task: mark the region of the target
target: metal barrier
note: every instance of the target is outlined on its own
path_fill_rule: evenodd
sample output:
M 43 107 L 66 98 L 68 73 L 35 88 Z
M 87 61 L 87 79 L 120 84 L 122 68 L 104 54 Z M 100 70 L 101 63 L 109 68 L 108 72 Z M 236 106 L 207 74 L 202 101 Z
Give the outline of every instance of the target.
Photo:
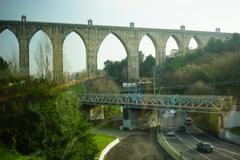
M 168 151 L 168 154 L 172 156 L 175 160 L 188 160 L 187 158 L 183 156 L 183 154 L 174 149 L 167 141 L 162 134 L 163 133 L 158 130 L 160 129 L 157 129 L 157 136 L 158 142 L 163 148 L 167 153 Z

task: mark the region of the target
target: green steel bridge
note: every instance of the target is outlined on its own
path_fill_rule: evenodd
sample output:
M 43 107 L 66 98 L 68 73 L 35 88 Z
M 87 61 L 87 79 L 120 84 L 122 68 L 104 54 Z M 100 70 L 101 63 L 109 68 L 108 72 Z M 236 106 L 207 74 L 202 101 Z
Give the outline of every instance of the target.
M 81 103 L 85 105 L 111 105 L 126 106 L 130 108 L 141 109 L 150 109 L 167 110 L 172 109 L 180 111 L 191 112 L 213 113 L 217 114 L 221 114 L 224 110 L 229 110 L 233 102 L 233 96 L 204 95 L 164 95 L 142 94 L 97 94 L 91 93 L 93 94 L 83 94 L 79 95 Z

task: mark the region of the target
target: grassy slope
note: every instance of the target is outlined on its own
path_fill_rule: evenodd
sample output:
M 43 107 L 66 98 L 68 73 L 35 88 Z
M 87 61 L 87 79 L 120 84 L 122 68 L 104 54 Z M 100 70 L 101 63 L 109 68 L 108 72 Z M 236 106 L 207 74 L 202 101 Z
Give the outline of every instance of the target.
M 78 84 L 75 84 L 69 87 L 69 90 L 72 91 L 72 92 L 77 94 L 86 92 L 86 88 L 80 83 L 76 83 Z
M 8 150 L 1 146 L 0 149 L 0 159 L 3 160 L 42 160 L 44 159 L 32 156 L 22 156 L 18 153 L 17 152 L 12 150 Z

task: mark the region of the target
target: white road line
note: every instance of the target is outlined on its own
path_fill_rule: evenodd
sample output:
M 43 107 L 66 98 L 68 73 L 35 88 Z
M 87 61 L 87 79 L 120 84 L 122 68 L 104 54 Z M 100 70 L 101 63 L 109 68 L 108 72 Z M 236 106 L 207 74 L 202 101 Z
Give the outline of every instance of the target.
M 229 156 L 230 155 L 227 155 L 219 151 L 216 150 L 214 151 L 224 156 L 233 160 L 238 160 L 234 158 Z M 218 147 L 215 146 L 215 148 L 219 149 L 220 150 L 224 150 L 222 151 L 228 152 L 232 154 L 239 155 L 240 155 L 240 154 L 233 152 L 231 153 L 231 151 L 226 150 L 222 148 Z M 191 134 L 190 135 L 191 137 L 198 142 L 202 142 L 200 140 L 195 137 Z
M 209 137 L 217 141 L 220 141 L 226 143 L 226 144 L 231 146 L 235 147 L 237 146 L 230 143 L 223 141 L 220 140 L 214 137 L 207 134 L 197 127 L 195 126 L 193 126 L 194 129 L 208 137 Z M 231 152 L 231 151 L 230 150 L 230 152 Z
M 196 148 L 191 146 L 193 145 L 190 145 L 184 142 L 183 139 L 176 135 L 177 138 L 184 144 L 189 148 L 193 150 Z M 210 160 L 212 159 L 208 157 L 201 153 L 199 153 L 200 155 L 208 160 Z

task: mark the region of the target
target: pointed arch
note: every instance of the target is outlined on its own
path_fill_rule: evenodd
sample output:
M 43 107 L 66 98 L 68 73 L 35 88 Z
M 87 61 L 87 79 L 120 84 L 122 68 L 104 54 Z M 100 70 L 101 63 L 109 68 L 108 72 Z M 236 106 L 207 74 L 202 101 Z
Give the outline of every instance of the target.
M 147 56 L 151 54 L 154 57 L 156 57 L 156 42 L 154 38 L 149 34 L 145 34 L 140 40 L 138 50 L 141 51 L 147 55 L 144 56 Z
M 165 48 L 165 55 L 170 56 L 174 56 L 175 53 L 179 52 L 180 48 L 180 42 L 177 36 L 173 35 L 169 37 L 166 43 Z
M 32 40 L 32 39 L 36 34 L 37 33 L 40 31 L 41 32 L 42 32 L 47 35 L 47 36 L 52 42 L 50 35 L 50 33 L 42 27 L 39 27 L 35 29 L 30 35 L 30 40 Z
M 153 76 L 153 71 L 154 67 L 156 64 L 156 43 L 154 39 L 149 34 L 145 34 L 140 41 L 138 49 L 139 51 L 139 74 L 143 79 L 143 77 L 148 78 Z
M 64 33 L 64 40 L 62 41 L 66 41 L 65 40 L 69 35 L 73 33 L 74 34 L 75 34 L 79 37 L 80 37 L 83 42 L 85 47 L 86 47 L 86 43 L 85 39 L 79 31 L 75 30 L 71 30 L 68 32 Z
M 201 47 L 201 42 L 199 38 L 196 36 L 192 36 L 190 40 L 189 41 L 188 45 L 188 49 L 194 49 L 199 48 L 200 45 Z
M 0 30 L 0 34 L 6 30 L 9 30 L 13 35 L 14 33 L 14 35 L 17 39 L 19 42 L 19 39 L 16 33 L 11 27 L 6 26 L 4 27 Z
M 113 33 L 109 33 L 103 40 L 100 45 L 98 49 L 97 58 L 97 68 L 99 69 L 103 69 L 104 65 L 104 62 L 107 60 L 116 61 L 120 61 L 128 56 L 128 51 L 126 45 L 122 39 L 117 34 L 112 32 Z M 115 53 L 112 53 L 113 52 Z
M 18 38 L 14 32 L 10 29 L 7 27 L 4 28 L 6 29 L 1 30 L 0 35 L 0 56 L 4 59 L 10 64 L 10 68 L 13 73 L 13 74 L 17 74 L 19 70 L 19 42 Z
M 71 73 L 82 72 L 86 70 L 86 44 L 84 40 L 81 35 L 77 32 L 76 31 L 72 31 L 66 35 L 63 42 L 63 70 L 66 74 L 66 72 Z
M 29 71 L 31 76 L 37 77 L 41 77 L 52 78 L 53 64 L 53 45 L 51 40 L 47 34 L 42 30 L 40 29 L 32 36 L 29 42 Z M 47 68 L 43 69 L 41 65 L 45 64 Z

